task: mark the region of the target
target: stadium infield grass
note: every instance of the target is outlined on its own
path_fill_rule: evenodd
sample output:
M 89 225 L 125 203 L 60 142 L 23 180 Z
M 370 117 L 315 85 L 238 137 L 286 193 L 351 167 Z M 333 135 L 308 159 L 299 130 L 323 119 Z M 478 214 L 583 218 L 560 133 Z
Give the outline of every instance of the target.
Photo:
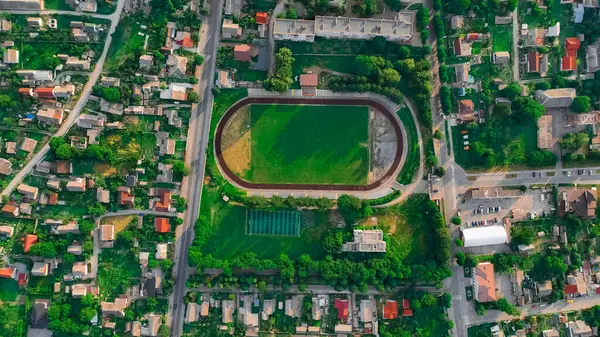
M 253 104 L 251 108 L 251 165 L 242 178 L 252 183 L 288 183 L 366 185 L 369 171 L 368 131 L 368 107 L 362 106 L 273 105 Z

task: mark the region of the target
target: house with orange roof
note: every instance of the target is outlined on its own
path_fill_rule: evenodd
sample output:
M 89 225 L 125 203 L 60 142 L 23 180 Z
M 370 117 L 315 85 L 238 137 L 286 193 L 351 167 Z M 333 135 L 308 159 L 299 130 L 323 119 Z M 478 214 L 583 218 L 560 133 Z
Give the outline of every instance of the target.
M 338 319 L 347 320 L 349 315 L 349 304 L 347 299 L 343 300 L 338 298 L 336 298 L 334 303 L 334 307 L 337 309 L 338 313 Z
M 10 268 L 10 267 L 8 268 L 0 268 L 0 278 L 13 279 L 15 279 L 17 275 L 17 270 L 14 268 Z
M 38 238 L 37 235 L 33 234 L 27 234 L 26 236 L 21 239 L 21 240 L 23 243 L 24 252 L 26 253 L 29 252 L 29 251 L 31 247 L 32 246 L 38 242 Z
M 170 228 L 169 219 L 164 217 L 159 217 L 155 218 L 155 228 L 156 232 L 161 233 L 166 233 L 170 232 Z
M 53 99 L 54 97 L 54 88 L 52 87 L 39 87 L 34 90 L 35 96 L 36 94 L 38 98 L 43 99 Z
M 13 216 L 19 216 L 19 207 L 16 206 L 12 204 L 7 204 L 2 207 L 2 212 L 4 215 Z
M 577 52 L 581 45 L 579 38 L 573 37 L 571 38 L 566 38 L 565 43 L 566 55 L 562 57 L 560 64 L 561 66 L 561 71 L 575 71 L 577 67 Z
M 394 319 L 398 317 L 398 305 L 396 301 L 394 300 L 387 300 L 383 308 L 383 313 L 384 319 Z
M 255 18 L 256 24 L 267 24 L 267 18 L 268 14 L 265 12 L 257 12 Z
M 165 212 L 170 212 L 171 210 L 171 203 L 172 199 L 171 196 L 171 192 L 168 190 L 163 190 L 159 192 L 159 200 L 155 202 L 155 209 L 156 211 Z
M 250 45 L 246 44 L 236 44 L 234 48 L 234 59 L 237 61 L 251 61 L 252 57 L 252 53 L 251 52 L 252 48 Z

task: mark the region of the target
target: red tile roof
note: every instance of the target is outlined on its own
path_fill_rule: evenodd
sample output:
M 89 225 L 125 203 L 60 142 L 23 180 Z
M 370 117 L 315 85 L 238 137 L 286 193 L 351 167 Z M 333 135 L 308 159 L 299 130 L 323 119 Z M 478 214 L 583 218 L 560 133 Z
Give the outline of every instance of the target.
M 316 87 L 318 84 L 318 75 L 316 74 L 304 74 L 300 75 L 300 83 L 301 87 Z
M 18 285 L 21 286 L 25 286 L 27 283 L 28 278 L 28 274 L 26 273 L 19 273 L 18 276 Z
M 403 315 L 404 317 L 408 317 L 413 316 L 413 310 L 411 309 L 410 308 L 409 300 L 407 299 L 403 299 Z
M 338 310 L 338 319 L 344 319 L 344 320 L 348 318 L 349 313 L 348 306 L 349 308 L 348 300 L 342 300 L 338 298 L 336 298 L 334 303 L 334 307 Z
M 58 201 L 58 194 L 56 193 L 51 193 L 49 197 L 48 204 L 51 205 L 56 205 Z
M 563 56 L 561 60 L 561 70 L 564 71 L 574 71 L 576 68 L 577 63 L 575 62 L 577 61 L 576 57 L 572 56 Z
M 24 95 L 29 95 L 27 96 L 31 95 L 32 89 L 30 88 L 19 88 L 18 90 L 19 94 Z
M 527 58 L 529 65 L 529 72 L 539 72 L 540 68 L 540 58 L 539 53 L 535 52 L 530 52 L 527 54 Z
M 236 44 L 234 48 L 234 59 L 237 61 L 251 61 L 252 56 L 251 53 L 251 46 L 246 44 Z
M 577 51 L 580 47 L 580 40 L 577 38 L 568 38 L 565 40 L 566 50 L 566 56 L 562 57 L 561 62 L 561 71 L 572 71 L 576 69 L 577 65 Z
M 392 301 L 388 300 L 384 306 L 383 311 L 384 319 L 393 319 L 397 318 L 398 314 L 398 305 L 396 301 Z
M 155 230 L 160 233 L 166 233 L 170 232 L 170 229 L 169 218 L 159 217 L 155 219 Z
M 36 235 L 32 234 L 28 234 L 20 240 L 24 243 L 24 252 L 29 252 L 30 249 L 32 245 L 38 242 L 38 238 Z
M 160 195 L 160 200 L 155 203 L 155 208 L 157 211 L 168 212 L 171 204 L 171 195 L 170 191 L 165 190 L 164 189 Z
M 52 98 L 54 97 L 53 90 L 54 92 L 54 88 L 50 87 L 40 87 L 35 89 L 35 93 L 40 97 L 45 98 Z
M 569 285 L 565 285 L 565 289 L 564 290 L 565 294 L 570 294 L 568 295 L 576 294 L 578 293 L 578 289 L 576 283 L 575 285 L 571 285 L 567 284 Z
M 257 12 L 256 15 L 255 19 L 257 24 L 267 24 L 267 13 L 265 12 Z
M 567 55 L 572 56 L 576 55 L 576 51 L 581 47 L 580 40 L 577 38 L 566 38 L 565 42 L 566 46 Z
M 0 268 L 0 278 L 12 278 L 15 271 L 15 269 L 13 268 Z

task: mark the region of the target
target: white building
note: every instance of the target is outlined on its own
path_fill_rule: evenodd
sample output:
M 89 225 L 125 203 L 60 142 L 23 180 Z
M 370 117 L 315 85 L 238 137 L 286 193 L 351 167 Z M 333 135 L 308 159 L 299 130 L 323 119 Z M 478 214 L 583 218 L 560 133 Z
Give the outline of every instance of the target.
M 473 227 L 465 229 L 462 232 L 464 244 L 464 247 L 474 247 L 503 244 L 506 243 L 508 238 L 507 233 L 504 227 L 500 225 L 495 226 Z

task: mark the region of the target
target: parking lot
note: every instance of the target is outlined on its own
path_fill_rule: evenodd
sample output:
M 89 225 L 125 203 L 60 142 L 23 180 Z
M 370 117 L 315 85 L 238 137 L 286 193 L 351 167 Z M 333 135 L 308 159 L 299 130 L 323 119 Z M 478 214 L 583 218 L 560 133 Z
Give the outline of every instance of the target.
M 498 191 L 499 189 L 490 190 L 490 192 L 487 197 L 483 197 L 473 194 L 473 197 L 466 197 L 460 206 L 460 216 L 462 220 L 463 227 L 486 226 L 502 224 L 505 217 L 509 217 L 514 222 L 525 220 L 532 217 L 540 217 L 551 213 L 554 206 L 552 190 L 532 189 L 528 189 L 524 192 L 517 190 L 506 190 L 506 196 L 501 195 L 503 191 Z

